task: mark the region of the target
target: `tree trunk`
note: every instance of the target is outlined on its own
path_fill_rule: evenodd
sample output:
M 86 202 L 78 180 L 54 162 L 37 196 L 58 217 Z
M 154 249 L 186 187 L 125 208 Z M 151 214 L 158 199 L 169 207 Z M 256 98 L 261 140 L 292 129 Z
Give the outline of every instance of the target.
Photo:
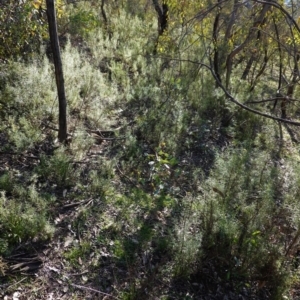
M 109 24 L 106 13 L 104 8 L 105 0 L 101 0 L 101 6 L 100 4 L 101 14 L 103 19 L 105 31 L 108 35 L 109 39 L 110 41 L 112 37 L 112 32 L 110 27 Z
M 250 90 L 250 92 L 253 91 L 259 78 L 264 72 L 267 66 L 267 65 L 269 58 L 267 50 L 269 49 L 265 48 L 264 52 L 265 50 L 264 59 L 262 65 L 254 80 L 252 80 Z
M 219 81 L 221 84 L 221 77 L 219 71 L 219 67 L 220 63 L 219 58 L 219 51 L 218 46 L 219 48 L 218 41 L 218 31 L 219 27 L 220 15 L 221 7 L 219 7 L 218 11 L 215 18 L 213 28 L 213 34 L 212 38 L 214 46 L 214 54 L 213 65 L 214 71 L 218 79 L 215 84 L 216 87 L 220 86 L 219 85 Z M 218 4 L 219 3 L 222 1 L 218 0 Z
M 250 28 L 247 36 L 243 42 L 233 50 L 232 51 L 227 57 L 226 62 L 226 89 L 230 88 L 229 87 L 230 80 L 233 64 L 233 58 L 245 48 L 250 42 L 253 38 L 255 34 L 259 29 L 259 27 L 263 24 L 265 16 L 271 8 L 271 5 L 267 4 L 264 4 L 262 9 L 257 19 L 253 22 L 253 26 Z
M 47 12 L 48 23 L 50 39 L 51 47 L 53 53 L 53 57 L 55 69 L 55 74 L 57 90 L 58 94 L 59 106 L 59 125 L 58 140 L 62 143 L 66 142 L 67 136 L 67 119 L 66 114 L 67 116 L 66 109 L 67 105 L 65 93 L 64 81 L 62 65 L 58 36 L 57 30 L 57 26 L 55 9 L 54 0 L 46 0 Z
M 168 27 L 168 9 L 169 9 L 167 4 L 164 0 L 161 8 L 157 0 L 153 0 L 153 4 L 158 16 L 158 33 L 160 37 Z
M 153 52 L 153 54 L 156 54 L 157 52 L 157 48 L 159 40 L 159 37 L 167 30 L 168 26 L 168 13 L 169 9 L 168 5 L 164 0 L 161 7 L 160 6 L 158 2 L 158 0 L 152 0 L 154 7 L 157 13 L 158 19 L 158 36 L 155 44 L 155 48 Z

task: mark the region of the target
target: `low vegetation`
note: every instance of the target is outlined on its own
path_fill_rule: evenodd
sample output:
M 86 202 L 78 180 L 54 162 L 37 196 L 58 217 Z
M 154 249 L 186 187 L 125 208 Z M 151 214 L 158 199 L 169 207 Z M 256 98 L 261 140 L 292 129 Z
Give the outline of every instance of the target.
M 199 40 L 200 29 L 194 26 L 188 36 L 171 22 L 168 31 L 157 40 L 157 15 L 150 8 L 128 3 L 105 5 L 109 21 L 97 15 L 98 6 L 92 1 L 88 3 L 69 4 L 61 11 L 59 28 L 67 30 L 61 43 L 68 113 L 68 139 L 63 146 L 57 140 L 58 107 L 52 61 L 45 42 L 22 57 L 18 46 L 11 57 L 2 49 L 0 54 L 10 58 L 1 63 L 0 82 L 0 295 L 5 299 L 146 299 L 295 299 L 299 296 L 300 178 L 299 135 L 297 127 L 243 109 L 232 102 L 221 87 L 216 86 L 216 78 L 203 64 L 209 65 L 204 41 Z M 279 62 L 274 60 L 274 69 L 255 82 L 240 79 L 247 62 L 243 60 L 232 72 L 228 90 L 233 97 L 246 104 L 259 97 L 269 99 L 276 93 Z M 263 101 L 252 108 L 278 117 L 279 109 Z M 289 109 L 293 121 L 300 119 L 297 105 Z M 300 96 L 296 86 L 293 97 Z

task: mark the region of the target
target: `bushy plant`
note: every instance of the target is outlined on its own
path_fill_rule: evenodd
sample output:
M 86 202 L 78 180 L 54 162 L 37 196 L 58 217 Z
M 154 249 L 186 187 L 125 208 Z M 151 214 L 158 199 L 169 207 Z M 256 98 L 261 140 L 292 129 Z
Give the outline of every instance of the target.
M 181 276 L 187 269 L 191 273 L 196 273 L 204 263 L 204 258 L 213 261 L 224 280 L 228 279 L 249 281 L 266 280 L 274 295 L 281 295 L 286 286 L 286 281 L 288 277 L 288 270 L 289 258 L 285 257 L 284 243 L 281 238 L 280 227 L 274 225 L 282 210 L 278 207 L 275 182 L 281 171 L 272 165 L 270 155 L 266 152 L 256 151 L 244 148 L 240 148 L 218 156 L 215 166 L 209 177 L 202 186 L 201 195 L 192 200 L 186 202 L 187 212 L 183 213 L 183 218 L 177 229 L 177 238 L 179 242 L 176 247 L 176 256 L 183 259 L 178 259 L 177 270 L 181 270 Z
M 107 162 L 103 161 L 99 161 L 100 166 L 100 170 L 92 170 L 89 174 L 89 180 L 88 189 L 91 194 L 98 196 L 105 196 L 107 192 L 111 191 L 112 188 L 111 181 L 114 177 L 114 171 L 112 166 Z
M 44 182 L 55 184 L 60 187 L 68 186 L 73 183 L 76 178 L 76 171 L 69 157 L 66 153 L 63 147 L 55 151 L 54 155 L 50 157 L 46 156 L 41 156 L 40 163 L 36 168 L 36 172 Z
M 5 172 L 4 174 L 0 176 L 0 191 L 3 191 L 7 193 L 11 193 L 13 191 L 14 185 L 13 180 L 13 176 L 11 172 Z
M 96 13 L 92 8 L 88 6 L 88 3 L 77 3 L 76 8 L 72 7 L 72 6 L 68 8 L 68 16 L 69 14 L 68 21 L 69 21 L 67 24 L 69 33 L 74 36 L 86 37 L 89 34 L 96 28 L 100 25 L 99 20 L 99 19 L 96 14 Z
M 73 247 L 64 254 L 65 258 L 73 265 L 76 266 L 78 266 L 78 260 L 80 259 L 84 259 L 90 253 L 91 249 L 91 245 L 88 241 L 84 241 L 79 245 L 77 245 Z
M 33 148 L 34 145 L 44 140 L 45 136 L 42 132 L 43 126 L 48 125 L 50 121 L 57 117 L 57 110 L 54 105 L 55 95 L 54 81 L 50 80 L 51 72 L 48 60 L 36 60 L 29 64 L 18 62 L 11 63 L 5 68 L 4 73 L 6 78 L 5 83 L 0 91 L 0 102 L 4 104 L 3 109 L 3 114 L 2 118 L 3 122 L 2 126 L 6 128 L 8 138 L 11 145 L 17 151 L 23 151 L 26 149 Z
M 26 58 L 25 54 L 31 54 L 39 49 L 42 38 L 47 37 L 47 25 L 44 21 L 45 16 L 35 3 L 30 1 L 24 1 L 18 5 L 13 1 L 5 1 L 5 3 L 1 3 L 0 19 L 1 21 L 1 34 L 0 38 L 1 42 L 0 51 L 0 60 L 21 57 Z
M 14 197 L 7 197 L 5 191 L 1 191 L 0 202 L 0 254 L 6 254 L 14 248 L 17 244 L 24 243 L 30 240 L 47 240 L 53 235 L 53 228 L 48 220 L 48 208 L 53 202 L 53 198 L 46 195 L 40 195 L 37 191 L 35 186 L 31 185 L 27 191 L 23 189 L 18 185 L 14 185 L 14 191 L 15 189 Z

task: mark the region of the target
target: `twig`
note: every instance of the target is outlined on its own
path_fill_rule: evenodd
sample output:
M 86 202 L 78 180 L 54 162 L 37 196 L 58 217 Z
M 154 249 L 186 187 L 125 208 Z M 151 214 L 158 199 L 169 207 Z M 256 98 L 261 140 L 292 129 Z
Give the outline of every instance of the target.
M 79 202 L 75 202 L 64 205 L 63 208 L 64 209 L 75 207 L 80 205 L 89 204 L 89 202 L 90 202 L 94 199 L 87 199 Z
M 291 242 L 290 243 L 285 253 L 285 257 L 286 256 L 290 255 L 295 245 L 298 243 L 300 235 L 300 231 L 299 228 Z
M 67 274 L 67 276 L 79 276 L 89 273 L 89 271 L 87 270 L 85 271 L 84 271 L 80 273 L 75 273 Z
M 86 290 L 100 294 L 116 299 L 121 299 L 119 298 L 118 298 L 107 293 L 91 288 L 75 284 L 71 284 L 73 283 L 69 284 L 74 287 L 79 289 Z
M 40 159 L 40 158 L 36 156 L 32 156 L 21 153 L 14 152 L 10 152 L 0 151 L 0 155 L 6 155 L 4 154 L 11 155 L 18 155 L 31 159 L 36 159 L 36 160 Z
M 130 181 L 130 183 L 134 185 L 138 188 L 140 189 L 142 188 L 140 184 L 135 182 L 128 176 L 122 172 L 119 166 L 119 164 L 116 165 L 117 169 L 121 175 L 122 176 L 126 178 L 126 179 Z
M 251 108 L 247 106 L 240 102 L 232 95 L 230 93 L 226 88 L 221 82 L 215 73 L 212 67 L 209 66 L 203 63 L 199 63 L 209 70 L 218 84 L 218 86 L 222 89 L 224 93 L 227 97 L 227 99 L 234 103 L 240 107 L 255 114 L 274 120 L 293 125 L 298 126 L 300 126 L 300 122 L 291 120 L 284 118 L 275 117 L 275 116 L 267 114 Z M 211 60 L 210 63 L 212 63 Z
M 22 278 L 20 281 L 19 281 L 11 285 L 7 284 L 0 285 L 0 289 L 1 288 L 8 286 L 7 289 L 8 289 L 24 281 L 27 277 Z
M 92 130 L 89 129 L 85 130 L 89 133 L 92 133 L 94 138 L 96 139 L 103 140 L 111 140 L 109 141 L 118 140 L 123 140 L 127 138 L 125 137 L 116 137 L 112 138 L 110 137 L 106 137 L 103 135 L 107 134 L 111 135 L 112 133 L 114 136 L 115 132 L 114 131 L 108 130 L 102 130 L 104 131 L 98 130 Z
M 125 140 L 126 138 L 127 137 L 112 138 L 102 137 L 98 136 L 100 137 L 93 135 L 93 139 L 94 138 L 101 141 L 102 140 L 112 141 L 119 140 Z
M 267 99 L 259 100 L 248 101 L 243 104 L 258 104 L 262 103 L 275 101 L 278 100 L 287 100 L 291 102 L 299 102 L 299 100 L 297 99 L 292 98 L 288 97 L 283 97 L 284 96 L 280 97 L 272 98 Z
M 125 137 L 116 137 L 114 138 L 104 137 L 103 134 L 114 133 L 114 131 L 105 130 L 103 131 L 97 130 L 93 130 L 87 129 L 86 132 L 96 134 L 92 136 L 98 140 L 104 140 L 111 141 L 120 140 L 124 140 L 127 138 Z M 50 125 L 46 124 L 43 125 L 50 129 L 56 131 L 58 131 L 58 129 Z M 73 133 L 68 133 L 68 136 L 73 136 Z

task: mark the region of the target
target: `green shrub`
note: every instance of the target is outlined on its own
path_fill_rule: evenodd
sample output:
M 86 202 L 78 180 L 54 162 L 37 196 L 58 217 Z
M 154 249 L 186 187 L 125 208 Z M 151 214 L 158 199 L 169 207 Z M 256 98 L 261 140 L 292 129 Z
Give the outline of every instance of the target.
M 175 249 L 176 269 L 180 276 L 198 272 L 207 259 L 211 260 L 215 265 L 220 277 L 224 280 L 232 279 L 242 282 L 254 282 L 263 278 L 271 289 L 274 295 L 280 295 L 285 288 L 289 273 L 288 268 L 290 261 L 284 254 L 284 245 L 281 238 L 280 227 L 274 226 L 280 213 L 277 203 L 277 199 L 275 181 L 281 171 L 272 165 L 270 155 L 266 152 L 243 148 L 230 151 L 219 156 L 213 169 L 201 190 L 201 195 L 192 200 L 186 199 L 185 203 L 186 209 L 176 231 L 177 236 Z
M 105 161 L 99 161 L 100 165 L 100 170 L 92 170 L 89 174 L 89 183 L 88 187 L 91 194 L 98 196 L 97 197 L 101 196 L 105 196 L 107 192 L 109 192 L 112 188 L 111 180 L 113 179 L 114 175 L 114 171 L 112 166 L 109 162 Z
M 8 198 L 5 194 L 5 192 L 1 192 L 0 201 L 0 253 L 5 254 L 18 244 L 23 243 L 29 240 L 47 240 L 53 235 L 53 229 L 48 220 L 48 208 L 53 202 L 53 198 L 46 195 L 40 195 L 37 191 L 34 185 L 31 185 L 27 191 L 23 190 L 16 184 L 13 189 L 19 190 L 15 198 Z
M 77 266 L 78 266 L 79 262 L 77 261 L 80 259 L 84 259 L 89 255 L 91 250 L 91 246 L 90 242 L 86 241 L 84 241 L 80 243 L 82 244 L 73 247 L 69 250 L 65 252 L 64 256 L 72 265 Z
M 0 191 L 5 191 L 7 193 L 11 193 L 13 190 L 14 185 L 13 182 L 13 177 L 11 173 L 12 172 L 6 172 L 1 176 L 0 177 Z
M 63 147 L 55 151 L 54 155 L 50 157 L 48 156 L 42 155 L 40 159 L 40 164 L 36 167 L 35 171 L 41 178 L 44 182 L 48 182 L 54 184 L 55 184 L 59 187 L 69 186 L 73 184 L 77 177 L 77 173 L 69 157 L 66 153 Z
M 89 34 L 100 25 L 99 19 L 98 19 L 96 14 L 95 13 L 92 9 L 87 7 L 87 3 L 85 3 L 80 7 L 77 6 L 75 10 L 73 8 L 69 14 L 69 23 L 68 25 L 69 29 L 69 33 L 72 35 L 78 35 L 82 37 L 86 37 Z

